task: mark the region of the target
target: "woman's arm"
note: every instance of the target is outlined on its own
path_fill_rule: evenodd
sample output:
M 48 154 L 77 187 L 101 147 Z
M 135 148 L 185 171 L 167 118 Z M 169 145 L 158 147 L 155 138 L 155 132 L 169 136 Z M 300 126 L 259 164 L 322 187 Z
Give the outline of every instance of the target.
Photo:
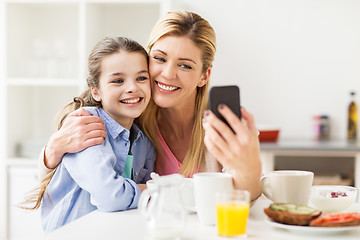
M 259 143 L 258 138 L 258 134 L 253 116 L 242 108 L 241 109 L 243 120 L 242 122 L 229 108 L 224 105 L 219 107 L 219 111 L 229 123 L 235 133 L 224 123 L 220 120 L 210 111 L 205 111 L 203 124 L 205 131 L 205 136 L 204 141 L 208 150 L 224 168 L 232 173 L 234 182 L 234 187 L 238 189 L 244 189 L 250 191 L 252 200 L 253 200 L 259 197 L 262 191 L 260 180 L 261 174 L 261 165 Z
M 88 147 L 100 144 L 103 142 L 106 135 L 106 131 L 105 126 L 102 119 L 96 116 L 92 116 L 84 109 L 81 108 L 69 114 L 65 120 L 61 128 L 51 136 L 47 145 L 44 152 L 44 164 L 47 168 L 52 169 L 56 167 L 60 162 L 62 158 L 65 153 L 74 153 L 82 150 Z
M 38 179 L 40 181 L 53 169 L 60 163 L 65 153 L 72 153 L 80 151 L 91 146 L 100 144 L 104 141 L 106 134 L 105 126 L 102 119 L 96 116 L 91 116 L 86 110 L 81 108 L 69 114 L 65 120 L 61 128 L 51 136 L 47 145 L 41 150 L 38 166 Z
M 44 146 L 41 150 L 40 155 L 38 161 L 38 175 L 37 173 L 38 181 L 41 183 L 44 178 L 53 170 L 46 167 L 44 162 L 45 150 L 46 146 Z

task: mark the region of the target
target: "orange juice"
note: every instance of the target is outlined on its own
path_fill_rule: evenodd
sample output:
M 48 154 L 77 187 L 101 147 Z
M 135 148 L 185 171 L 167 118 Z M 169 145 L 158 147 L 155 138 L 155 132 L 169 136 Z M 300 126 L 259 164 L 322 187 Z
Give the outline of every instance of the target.
M 222 236 L 232 236 L 241 235 L 246 233 L 246 226 L 249 210 L 249 204 L 247 203 L 230 202 L 222 203 L 220 202 L 216 204 L 218 234 Z

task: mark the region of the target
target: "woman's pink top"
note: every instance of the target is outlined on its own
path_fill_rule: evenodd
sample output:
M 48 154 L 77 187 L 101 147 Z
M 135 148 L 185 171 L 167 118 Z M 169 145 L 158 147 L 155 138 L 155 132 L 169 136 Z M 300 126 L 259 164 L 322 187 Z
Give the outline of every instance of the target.
M 156 163 L 155 171 L 160 175 L 167 175 L 177 173 L 179 173 L 182 166 L 182 164 L 174 155 L 166 143 L 162 136 L 158 127 L 157 128 L 159 139 L 160 146 L 161 150 L 157 152 L 157 156 Z M 199 172 L 197 168 L 194 172 L 194 173 Z M 188 176 L 185 177 L 192 177 L 192 175 Z
M 173 154 L 164 140 L 162 136 L 158 127 L 157 128 L 159 139 L 160 146 L 161 150 L 157 152 L 156 166 L 155 171 L 160 175 L 166 175 L 175 173 L 179 173 L 182 166 L 181 162 L 178 161 L 178 160 Z

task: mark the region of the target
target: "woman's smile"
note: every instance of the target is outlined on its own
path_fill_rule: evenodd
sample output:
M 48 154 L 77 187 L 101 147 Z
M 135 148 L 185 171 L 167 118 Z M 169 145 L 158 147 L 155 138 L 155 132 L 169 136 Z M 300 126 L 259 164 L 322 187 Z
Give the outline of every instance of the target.
M 169 92 L 175 91 L 179 89 L 180 89 L 180 87 L 176 87 L 176 86 L 169 85 L 155 81 L 156 85 L 158 86 L 160 90 Z

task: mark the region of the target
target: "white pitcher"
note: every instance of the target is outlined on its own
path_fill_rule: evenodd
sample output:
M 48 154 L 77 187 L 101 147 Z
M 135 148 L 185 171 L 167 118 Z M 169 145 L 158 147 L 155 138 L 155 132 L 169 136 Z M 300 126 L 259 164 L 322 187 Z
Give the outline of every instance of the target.
M 146 218 L 149 231 L 153 239 L 175 239 L 181 236 L 184 230 L 186 222 L 186 215 L 187 213 L 183 204 L 180 192 L 180 187 L 183 181 L 183 176 L 179 174 L 171 174 L 173 175 L 162 176 L 158 178 L 154 179 L 154 188 L 144 190 L 141 195 L 139 201 L 139 208 Z

